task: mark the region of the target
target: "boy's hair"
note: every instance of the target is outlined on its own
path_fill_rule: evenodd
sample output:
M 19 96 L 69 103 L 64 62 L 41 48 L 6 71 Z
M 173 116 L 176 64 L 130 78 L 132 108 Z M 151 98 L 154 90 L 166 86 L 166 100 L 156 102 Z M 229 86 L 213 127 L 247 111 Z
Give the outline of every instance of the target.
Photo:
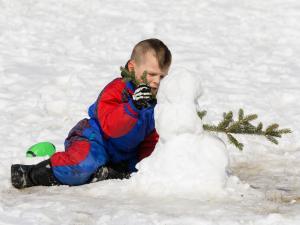
M 153 39 L 147 39 L 142 41 L 135 45 L 131 55 L 131 60 L 135 60 L 137 64 L 141 63 L 143 57 L 147 52 L 152 50 L 154 52 L 155 56 L 157 59 L 160 69 L 165 69 L 169 67 L 171 63 L 172 59 L 172 56 L 170 51 L 168 48 L 161 40 L 152 38 Z

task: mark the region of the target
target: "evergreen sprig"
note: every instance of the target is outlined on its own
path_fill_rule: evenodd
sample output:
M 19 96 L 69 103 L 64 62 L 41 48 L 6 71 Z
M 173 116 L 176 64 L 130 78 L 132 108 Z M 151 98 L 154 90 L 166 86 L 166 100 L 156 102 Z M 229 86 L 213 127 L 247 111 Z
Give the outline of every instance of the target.
M 121 75 L 123 79 L 125 82 L 130 81 L 137 87 L 138 86 L 142 84 L 144 84 L 149 85 L 146 76 L 147 78 L 147 71 L 144 71 L 142 76 L 141 78 L 142 82 L 140 82 L 140 81 L 136 79 L 135 72 L 134 70 L 130 71 L 123 67 L 120 67 L 121 73 Z
M 142 84 L 144 84 L 150 86 L 148 81 L 147 80 L 147 71 L 144 71 L 142 76 L 141 79 L 142 82 L 136 79 L 135 72 L 134 70 L 130 71 L 123 67 L 120 67 L 121 72 L 121 76 L 122 76 L 124 82 L 130 81 L 135 85 L 133 86 L 137 87 Z M 156 100 L 156 95 L 155 97 L 152 93 L 151 99 L 154 100 Z
M 230 143 L 236 146 L 239 150 L 243 150 L 244 145 L 237 140 L 232 134 L 242 134 L 259 135 L 264 136 L 270 141 L 275 144 L 278 144 L 278 140 L 275 138 L 281 138 L 283 134 L 287 134 L 293 132 L 289 129 L 279 129 L 279 125 L 275 123 L 270 125 L 263 131 L 263 125 L 261 122 L 256 126 L 250 123 L 259 117 L 256 114 L 244 115 L 244 110 L 240 109 L 238 113 L 238 120 L 236 121 L 233 120 L 233 113 L 232 111 L 223 114 L 223 119 L 218 125 L 214 125 L 204 124 L 203 126 L 204 130 L 215 132 L 221 132 L 226 134 L 228 139 Z M 206 115 L 206 111 L 200 111 L 202 112 L 197 112 L 199 117 L 202 119 Z M 205 112 L 205 114 L 202 113 Z

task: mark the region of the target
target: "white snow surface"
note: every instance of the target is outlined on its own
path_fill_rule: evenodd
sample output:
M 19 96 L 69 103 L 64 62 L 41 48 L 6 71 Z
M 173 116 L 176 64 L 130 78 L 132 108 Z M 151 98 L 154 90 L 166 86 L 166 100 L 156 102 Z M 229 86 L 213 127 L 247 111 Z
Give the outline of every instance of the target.
M 221 1 L 211 0 L 160 1 L 132 0 L 123 1 L 109 0 L 66 0 L 56 1 L 50 0 L 36 1 L 0 0 L 0 145 L 0 224 L 115 224 L 178 224 L 271 225 L 300 224 L 300 140 L 299 136 L 300 118 L 300 2 L 296 0 L 261 0 L 241 1 L 225 0 Z M 10 185 L 10 164 L 15 163 L 35 163 L 41 159 L 25 159 L 25 150 L 38 141 L 51 141 L 61 150 L 68 131 L 81 119 L 87 116 L 87 109 L 96 99 L 102 88 L 119 74 L 119 66 L 126 64 L 135 42 L 151 37 L 161 38 L 173 52 L 173 65 L 164 83 L 177 81 L 170 77 L 180 74 L 189 78 L 197 76 L 202 83 L 187 87 L 180 82 L 177 95 L 169 96 L 160 91 L 159 102 L 155 115 L 158 129 L 162 137 L 154 154 L 139 164 L 140 172 L 127 181 L 113 180 L 74 187 L 61 186 L 53 187 L 35 187 L 19 191 Z M 202 94 L 197 103 L 199 109 L 205 109 L 209 112 L 202 123 L 216 123 L 221 120 L 223 112 L 231 110 L 236 114 L 239 108 L 244 108 L 246 113 L 257 113 L 260 121 L 266 124 L 277 122 L 283 127 L 291 128 L 294 132 L 281 138 L 278 147 L 260 137 L 237 136 L 246 146 L 241 152 L 227 142 L 226 137 L 222 135 L 215 137 L 201 131 L 201 121 L 192 125 L 195 102 L 187 94 L 198 97 Z M 209 178 L 199 176 L 213 171 L 224 171 L 214 175 L 226 184 L 220 189 L 208 191 L 214 181 L 208 181 L 201 186 L 199 182 Z M 185 121 L 174 120 L 175 114 L 183 117 L 181 108 L 187 108 Z M 213 149 L 216 166 L 211 164 L 214 160 L 209 157 L 209 146 Z M 227 151 L 230 163 L 224 176 L 226 156 Z M 171 105 L 170 117 L 166 117 L 168 109 L 164 105 Z M 227 150 L 219 151 L 224 147 L 220 139 L 226 142 Z M 194 146 L 199 146 L 198 154 Z

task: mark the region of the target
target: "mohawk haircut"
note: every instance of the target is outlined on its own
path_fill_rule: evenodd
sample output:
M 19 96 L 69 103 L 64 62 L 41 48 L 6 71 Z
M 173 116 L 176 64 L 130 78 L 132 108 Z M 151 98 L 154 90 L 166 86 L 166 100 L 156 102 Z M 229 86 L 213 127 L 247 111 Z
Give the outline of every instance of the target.
M 142 61 L 143 57 L 147 52 L 152 51 L 158 62 L 160 69 L 164 69 L 169 67 L 171 63 L 172 59 L 172 56 L 170 51 L 168 48 L 161 40 L 152 38 L 153 39 L 147 39 L 142 41 L 135 45 L 131 55 L 131 60 L 135 60 L 139 65 Z

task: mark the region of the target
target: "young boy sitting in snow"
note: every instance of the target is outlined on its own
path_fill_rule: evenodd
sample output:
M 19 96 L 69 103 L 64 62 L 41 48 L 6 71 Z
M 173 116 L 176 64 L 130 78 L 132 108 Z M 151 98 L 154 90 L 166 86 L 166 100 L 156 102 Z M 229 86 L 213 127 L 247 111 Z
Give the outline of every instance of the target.
M 135 166 L 139 161 L 151 154 L 158 140 L 158 134 L 156 133 L 154 121 L 154 108 L 156 103 L 151 96 L 156 95 L 161 81 L 167 74 L 170 66 L 172 57 L 170 52 L 166 45 L 161 41 L 157 39 L 148 39 L 138 43 L 134 48 L 132 52 L 131 57 L 126 66 L 129 71 L 134 71 L 137 80 L 141 81 L 144 71 L 147 71 L 147 77 L 148 85 L 142 84 L 136 87 L 130 81 L 124 82 L 121 77 L 115 79 L 111 82 L 103 89 L 95 103 L 89 107 L 88 113 L 90 118 L 81 120 L 70 132 L 65 141 L 65 152 L 58 152 L 53 155 L 47 160 L 41 162 L 36 165 L 26 165 L 16 164 L 11 166 L 11 180 L 14 187 L 20 189 L 37 185 L 49 186 L 62 184 L 67 185 L 80 185 L 101 180 L 119 178 L 119 179 L 128 178 L 131 173 L 136 171 Z

